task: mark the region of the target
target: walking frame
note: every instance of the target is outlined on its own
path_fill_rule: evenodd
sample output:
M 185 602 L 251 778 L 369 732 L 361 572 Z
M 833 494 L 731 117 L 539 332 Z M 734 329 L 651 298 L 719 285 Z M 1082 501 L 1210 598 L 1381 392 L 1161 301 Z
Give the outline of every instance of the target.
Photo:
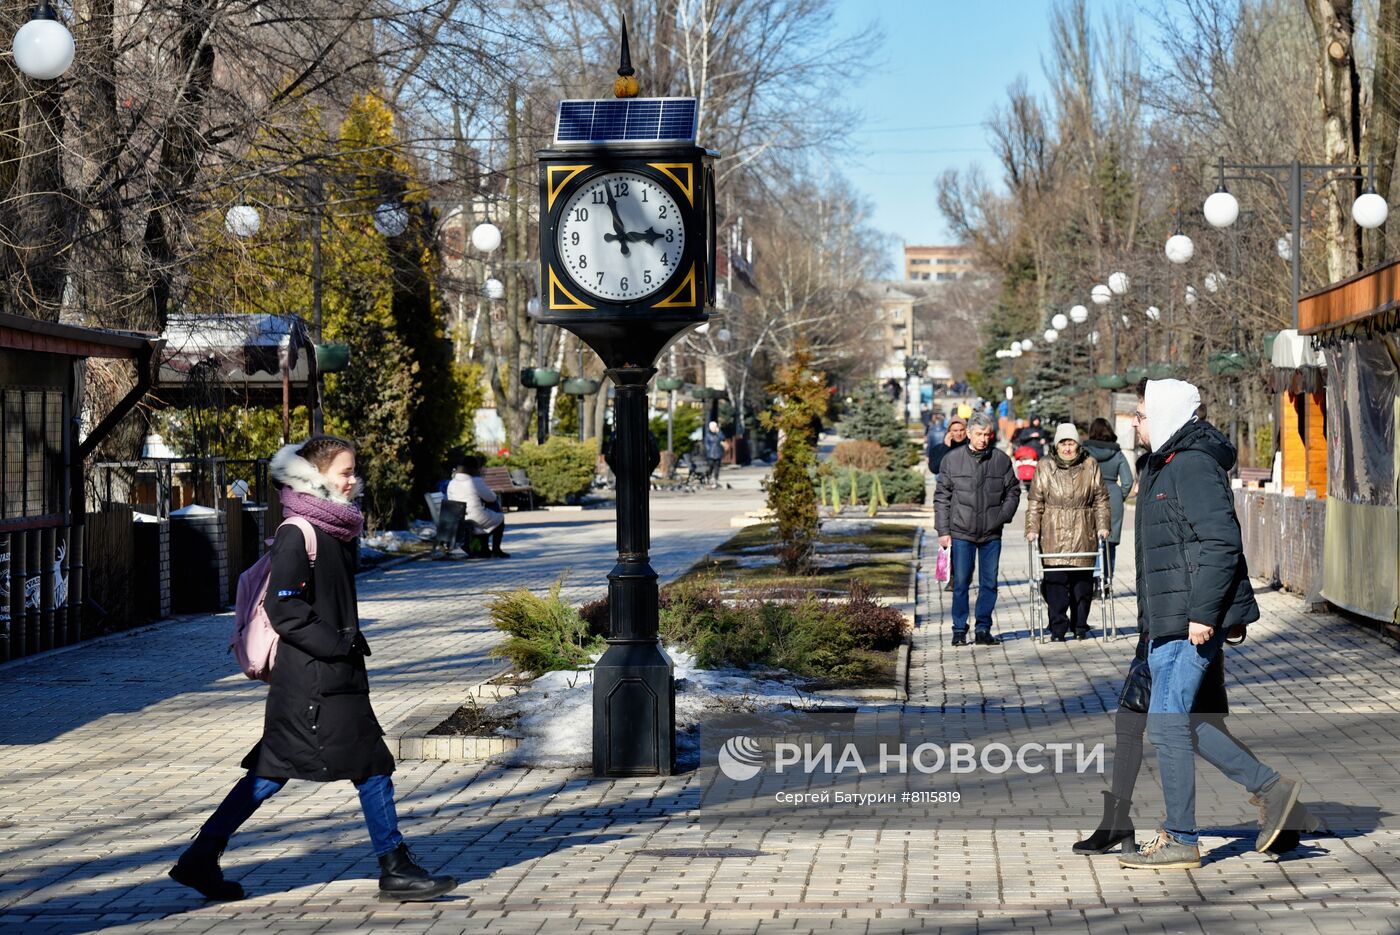
M 1043 598 L 1041 586 L 1044 578 L 1045 568 L 1043 563 L 1044 559 L 1065 559 L 1092 560 L 1092 564 L 1055 567 L 1051 570 L 1093 570 L 1096 574 L 1096 596 L 1099 606 L 1100 628 L 1105 639 L 1116 638 L 1116 613 L 1112 597 L 1108 545 L 1107 539 L 1099 538 L 1097 551 L 1048 553 L 1041 552 L 1039 540 L 1028 541 L 1030 568 L 1031 614 L 1031 635 L 1034 640 L 1043 642 L 1048 640 L 1044 619 L 1048 609 Z

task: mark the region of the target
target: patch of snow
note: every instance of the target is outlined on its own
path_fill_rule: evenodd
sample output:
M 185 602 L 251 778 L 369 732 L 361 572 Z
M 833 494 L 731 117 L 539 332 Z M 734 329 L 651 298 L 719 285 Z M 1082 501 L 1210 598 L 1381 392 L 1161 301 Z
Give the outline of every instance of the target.
M 592 694 L 593 678 L 591 668 L 570 672 L 553 672 L 540 676 L 526 690 L 495 703 L 486 710 L 489 717 L 517 718 L 513 727 L 500 732 L 521 739 L 517 748 L 492 759 L 508 766 L 548 768 L 589 768 L 592 764 Z M 694 745 L 693 731 L 710 715 L 722 714 L 855 705 L 856 700 L 824 696 L 819 699 L 798 689 L 792 676 L 779 670 L 699 669 L 692 653 L 673 647 L 666 649 L 673 662 L 676 685 L 676 719 L 678 750 Z
M 821 533 L 827 535 L 859 535 L 873 530 L 877 524 L 873 521 L 842 519 L 833 518 L 823 520 L 820 527 Z

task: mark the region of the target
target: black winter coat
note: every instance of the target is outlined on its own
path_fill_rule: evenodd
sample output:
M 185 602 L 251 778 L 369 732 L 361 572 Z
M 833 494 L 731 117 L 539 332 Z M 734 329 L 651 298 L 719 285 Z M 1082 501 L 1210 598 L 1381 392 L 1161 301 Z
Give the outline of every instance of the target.
M 280 638 L 266 704 L 263 736 L 241 764 L 258 776 L 323 781 L 346 780 L 357 781 L 394 772 L 394 760 L 382 738 L 383 732 L 371 706 L 365 660 L 371 651 L 358 626 L 355 584 L 358 541 L 345 542 L 317 529 L 317 563 L 311 569 L 301 530 L 293 526 L 281 528 L 272 547 L 272 565 L 265 606 L 270 621 Z
M 1260 614 L 1251 586 L 1227 471 L 1235 464 L 1235 450 L 1217 428 L 1196 419 L 1179 430 L 1164 446 L 1140 460 L 1135 523 L 1139 625 L 1153 639 L 1186 637 L 1191 621 L 1225 629 L 1259 620 Z
M 947 535 L 980 544 L 1001 538 L 1003 526 L 1014 518 L 1019 504 L 1021 485 L 1009 456 L 993 446 L 975 453 L 970 446 L 964 445 L 954 449 L 943 458 L 935 492 L 935 524 L 939 536 Z
M 940 473 L 942 462 L 950 452 L 967 445 L 967 441 L 965 437 L 961 442 L 947 443 L 941 442 L 929 444 L 927 448 L 927 461 L 930 472 L 936 475 Z

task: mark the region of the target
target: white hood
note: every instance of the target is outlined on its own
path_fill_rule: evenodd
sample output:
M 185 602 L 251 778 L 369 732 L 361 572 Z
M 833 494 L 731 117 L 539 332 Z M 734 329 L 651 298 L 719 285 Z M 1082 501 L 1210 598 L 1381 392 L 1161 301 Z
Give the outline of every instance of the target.
M 1193 420 L 1200 405 L 1200 394 L 1198 388 L 1188 382 L 1172 379 L 1147 381 L 1144 399 L 1148 430 L 1154 453 L 1158 450 L 1187 423 Z
M 269 473 L 274 481 L 294 490 L 338 503 L 350 503 L 351 499 L 339 493 L 328 477 L 322 473 L 310 462 L 296 453 L 307 443 L 303 441 L 282 446 L 269 461 Z M 358 487 L 351 495 L 358 494 Z

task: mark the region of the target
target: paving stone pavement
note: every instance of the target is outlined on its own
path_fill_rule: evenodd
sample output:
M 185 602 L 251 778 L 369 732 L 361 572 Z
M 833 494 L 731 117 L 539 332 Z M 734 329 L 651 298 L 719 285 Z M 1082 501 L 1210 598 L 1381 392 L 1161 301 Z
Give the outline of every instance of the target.
M 0 667 L 5 772 L 0 777 L 0 930 L 30 932 L 334 932 L 389 929 L 408 932 L 1027 932 L 1400 932 L 1394 831 L 1316 839 L 1301 859 L 1271 864 L 1230 838 L 1204 838 L 1211 862 L 1195 873 L 1129 875 L 1110 857 L 1088 859 L 1068 853 L 1083 826 L 1047 830 L 914 827 L 898 821 L 818 830 L 776 822 L 738 824 L 700 821 L 698 774 L 599 782 L 578 771 L 503 769 L 488 765 L 409 761 L 395 773 L 403 829 L 428 866 L 446 868 L 463 882 L 451 898 L 428 904 L 380 904 L 353 786 L 293 783 L 266 804 L 235 839 L 223 865 L 252 895 L 241 903 L 206 905 L 163 875 L 197 825 L 238 775 L 236 763 L 260 731 L 262 688 L 233 673 L 223 648 L 229 616 L 187 619 Z M 484 608 L 490 590 L 522 584 L 543 589 L 566 567 L 571 597 L 598 593 L 615 554 L 611 512 L 511 514 L 505 562 L 457 564 L 416 561 L 360 579 L 361 608 L 375 652 L 370 664 L 376 710 L 387 726 L 424 704 L 452 700 L 499 668 Z M 1051 646 L 1028 641 L 1024 559 L 1009 537 L 998 623 L 1004 646 L 952 649 L 932 590 L 916 636 L 910 705 L 945 709 L 1050 706 L 1110 711 L 1133 644 L 1126 640 Z M 1231 663 L 1233 705 L 1325 705 L 1362 697 L 1393 711 L 1400 700 L 1400 666 L 1392 645 L 1352 622 L 1308 614 L 1288 595 L 1264 593 L 1265 619 Z M 733 490 L 653 497 L 654 562 L 663 576 L 673 575 L 730 534 L 729 517 L 759 504 L 758 470 L 732 472 Z M 679 856 L 687 847 L 736 856 Z M 1118 600 L 1124 625 L 1132 604 Z

